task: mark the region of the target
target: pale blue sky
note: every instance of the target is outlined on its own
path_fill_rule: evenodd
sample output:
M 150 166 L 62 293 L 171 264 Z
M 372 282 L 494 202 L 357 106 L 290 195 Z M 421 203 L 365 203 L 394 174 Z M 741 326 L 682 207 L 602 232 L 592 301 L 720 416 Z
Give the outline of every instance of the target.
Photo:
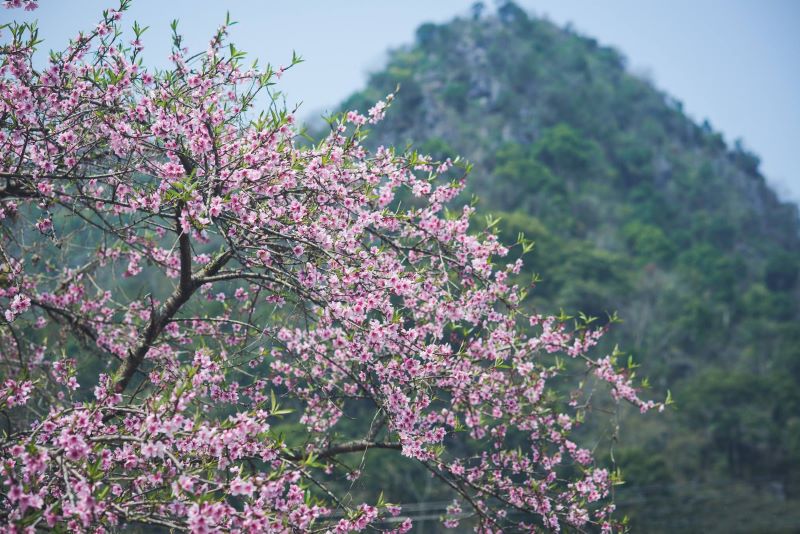
M 762 170 L 783 197 L 800 201 L 800 4 L 800 0 L 518 0 L 520 6 L 563 25 L 569 22 L 580 31 L 623 51 L 632 69 L 651 78 L 657 85 L 682 101 L 687 112 L 697 120 L 707 119 L 731 141 L 737 137 L 762 158 Z M 145 37 L 147 61 L 161 64 L 169 46 L 169 20 L 179 18 L 188 46 L 204 50 L 208 39 L 228 10 L 239 23 L 232 31 L 233 40 L 253 57 L 279 65 L 288 61 L 294 49 L 307 61 L 285 75 L 281 84 L 289 105 L 302 100 L 301 118 L 330 109 L 351 92 L 363 86 L 368 72 L 381 67 L 387 49 L 411 42 L 416 27 L 425 21 L 442 22 L 468 10 L 473 0 L 406 0 L 393 2 L 374 0 L 232 0 L 227 2 L 206 0 L 135 0 L 125 20 L 151 26 Z M 38 18 L 46 47 L 60 48 L 78 30 L 92 27 L 102 8 L 114 5 L 114 0 L 40 0 L 41 8 L 25 18 Z M 0 10 L 0 21 L 22 12 Z

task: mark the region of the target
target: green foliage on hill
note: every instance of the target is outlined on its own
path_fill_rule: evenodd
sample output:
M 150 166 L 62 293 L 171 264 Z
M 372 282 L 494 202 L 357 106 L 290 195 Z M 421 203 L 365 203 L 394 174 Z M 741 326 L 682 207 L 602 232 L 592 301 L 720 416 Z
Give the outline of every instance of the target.
M 401 84 L 393 109 L 371 134 L 372 145 L 414 143 L 418 149 L 441 158 L 460 154 L 475 164 L 468 191 L 480 197 L 479 211 L 503 217 L 499 227 L 503 239 L 512 244 L 520 231 L 537 243 L 526 259 L 528 280 L 534 270 L 543 280 L 533 293 L 532 306 L 551 311 L 583 312 L 602 317 L 616 310 L 625 322 L 611 329 L 610 341 L 633 353 L 658 396 L 670 389 L 677 405 L 670 414 L 625 419 L 612 451 L 627 481 L 616 497 L 638 531 L 796 531 L 800 526 L 800 248 L 797 207 L 780 201 L 761 176 L 758 158 L 737 142 L 730 146 L 709 125 L 692 122 L 678 101 L 628 71 L 622 54 L 576 32 L 530 16 L 510 2 L 493 14 L 458 18 L 448 24 L 420 26 L 414 44 L 392 51 L 386 68 L 372 75 L 367 88 L 343 102 L 342 109 L 365 109 Z

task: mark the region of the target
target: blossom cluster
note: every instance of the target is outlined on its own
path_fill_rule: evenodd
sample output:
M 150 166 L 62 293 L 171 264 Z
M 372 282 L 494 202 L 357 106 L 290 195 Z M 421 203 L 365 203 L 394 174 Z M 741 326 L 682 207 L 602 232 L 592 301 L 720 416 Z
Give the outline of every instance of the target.
M 171 70 L 151 74 L 140 63 L 140 28 L 131 42 L 122 42 L 120 22 L 127 0 L 39 69 L 33 67 L 35 36 L 31 26 L 16 23 L 7 29 L 0 59 L 0 280 L 2 384 L 0 406 L 11 425 L 0 441 L 0 532 L 24 532 L 47 527 L 99 533 L 134 523 L 195 532 L 361 531 L 371 527 L 407 532 L 411 521 L 391 522 L 403 510 L 380 500 L 352 503 L 337 499 L 337 484 L 359 472 L 338 459 L 344 454 L 385 448 L 420 463 L 455 493 L 444 523 L 451 528 L 466 520 L 483 532 L 581 527 L 591 522 L 610 529 L 610 474 L 569 437 L 585 415 L 577 396 L 562 399 L 565 358 L 588 377 L 609 384 L 613 398 L 630 401 L 643 411 L 660 405 L 640 399 L 631 376 L 611 359 L 590 356 L 603 331 L 528 312 L 524 300 L 528 288 L 518 285 L 522 261 L 505 261 L 510 251 L 492 232 L 471 231 L 472 206 L 451 210 L 465 184 L 457 163 L 381 147 L 372 154 L 363 147 L 364 128 L 380 120 L 392 103 L 393 94 L 363 114 L 353 110 L 333 121 L 330 134 L 313 146 L 299 142 L 292 114 L 275 106 L 257 115 L 252 109 L 283 69 L 246 67 L 238 50 L 225 45 L 229 23 L 220 28 L 204 54 L 188 55 L 176 33 Z M 288 421 L 304 428 L 304 438 L 290 441 L 281 430 Z M 369 419 L 344 425 L 346 413 L 369 410 Z M 7 7 L 36 7 L 34 2 L 8 2 Z

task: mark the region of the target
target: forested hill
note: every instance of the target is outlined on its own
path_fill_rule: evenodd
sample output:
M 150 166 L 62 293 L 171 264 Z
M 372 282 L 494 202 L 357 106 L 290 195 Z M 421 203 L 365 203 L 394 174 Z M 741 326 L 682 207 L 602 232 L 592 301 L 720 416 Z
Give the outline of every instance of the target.
M 401 89 L 385 121 L 371 132 L 370 145 L 413 143 L 413 148 L 440 157 L 461 155 L 475 164 L 468 186 L 480 199 L 479 212 L 503 216 L 498 228 L 506 241 L 513 243 L 521 230 L 537 244 L 525 263 L 543 279 L 534 292 L 531 304 L 544 310 L 582 311 L 600 317 L 617 310 L 623 320 L 608 336 L 642 364 L 639 372 L 650 377 L 656 397 L 670 388 L 677 404 L 670 414 L 625 421 L 613 452 L 627 483 L 619 489 L 618 500 L 640 531 L 797 531 L 800 527 L 800 288 L 800 230 L 797 207 L 780 201 L 759 171 L 759 158 L 736 143 L 731 146 L 708 123 L 696 124 L 683 111 L 680 102 L 627 70 L 624 56 L 592 39 L 529 15 L 511 2 L 494 11 L 473 8 L 473 12 L 442 25 L 426 24 L 418 28 L 415 43 L 391 53 L 386 68 L 372 75 L 367 88 L 342 103 L 342 109 L 366 109 L 400 85 Z

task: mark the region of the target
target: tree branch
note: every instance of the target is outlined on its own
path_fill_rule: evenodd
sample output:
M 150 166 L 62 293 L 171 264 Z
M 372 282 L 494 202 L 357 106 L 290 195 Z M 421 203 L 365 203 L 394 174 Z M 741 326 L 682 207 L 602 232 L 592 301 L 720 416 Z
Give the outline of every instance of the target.
M 364 440 L 355 440 L 330 447 L 319 453 L 316 457 L 318 459 L 326 459 L 341 454 L 366 451 L 371 448 L 401 450 L 402 444 L 395 442 L 379 442 Z M 308 455 L 295 454 L 291 453 L 284 456 L 291 461 L 301 461 L 307 458 Z
M 148 326 L 135 350 L 130 350 L 128 356 L 125 360 L 115 385 L 115 390 L 118 394 L 125 390 L 134 374 L 141 364 L 152 345 L 171 319 L 190 298 L 195 291 L 206 282 L 206 278 L 212 276 L 218 272 L 233 255 L 230 250 L 224 252 L 199 271 L 196 276 L 192 276 L 191 269 L 191 256 L 186 263 L 183 257 L 183 250 L 181 250 L 181 283 L 159 309 L 153 312 Z M 188 269 L 188 274 L 184 271 Z
M 191 267 L 192 263 L 190 238 L 187 232 L 181 232 L 179 236 L 180 269 L 180 289 L 183 291 L 188 291 L 191 289 L 192 281 L 192 274 Z

